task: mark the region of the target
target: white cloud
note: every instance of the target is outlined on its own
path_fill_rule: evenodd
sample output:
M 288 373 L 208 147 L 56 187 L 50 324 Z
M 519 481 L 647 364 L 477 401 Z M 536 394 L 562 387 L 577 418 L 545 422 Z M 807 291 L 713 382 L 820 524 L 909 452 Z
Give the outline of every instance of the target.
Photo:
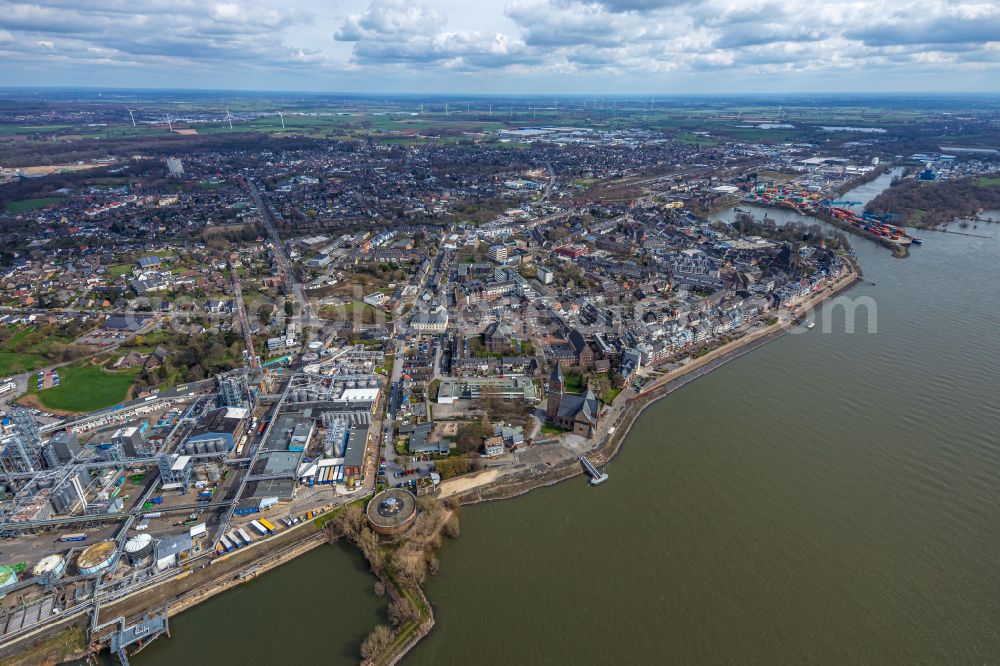
M 980 0 L 829 0 L 819 3 L 814 0 L 701 0 L 482 0 L 474 5 L 463 0 L 345 0 L 347 7 L 313 5 L 309 0 L 217 0 L 7 0 L 0 15 L 0 41 L 5 61 L 42 66 L 50 57 L 55 72 L 65 59 L 100 58 L 101 65 L 120 64 L 154 73 L 170 68 L 197 67 L 202 75 L 223 64 L 229 72 L 271 72 L 257 81 L 280 81 L 283 72 L 306 79 L 306 72 L 367 74 L 367 82 L 398 80 L 415 71 L 460 90 L 479 72 L 488 72 L 515 85 L 517 81 L 575 80 L 588 90 L 592 80 L 654 83 L 650 76 L 685 76 L 699 81 L 709 72 L 728 72 L 731 81 L 740 77 L 799 76 L 804 90 L 826 88 L 822 73 L 854 72 L 856 78 L 908 75 L 918 84 L 928 72 L 942 79 L 964 71 L 995 71 L 999 83 L 1000 3 Z M 15 82 L 17 67 L 9 67 L 0 82 Z

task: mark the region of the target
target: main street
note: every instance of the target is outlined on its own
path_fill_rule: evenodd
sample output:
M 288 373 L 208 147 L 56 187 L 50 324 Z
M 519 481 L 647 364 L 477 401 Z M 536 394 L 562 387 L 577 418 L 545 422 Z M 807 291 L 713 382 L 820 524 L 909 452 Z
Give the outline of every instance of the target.
M 261 221 L 269 237 L 274 248 L 274 255 L 279 266 L 279 276 L 282 280 L 285 292 L 289 296 L 295 299 L 299 306 L 301 314 L 300 319 L 304 333 L 312 324 L 313 314 L 311 305 L 306 297 L 303 284 L 297 282 L 289 259 L 274 223 L 273 214 L 269 203 L 264 198 L 254 183 L 247 180 L 246 184 L 249 192 L 257 207 Z
M 401 316 L 396 321 L 396 346 L 393 364 L 389 379 L 389 395 L 386 401 L 386 416 L 383 429 L 382 456 L 386 462 L 386 482 L 389 487 L 393 487 L 407 479 L 403 473 L 405 465 L 395 463 L 397 456 L 394 448 L 396 415 L 402 399 L 402 379 L 408 324 L 412 314 L 412 309 L 424 289 L 428 276 L 434 274 L 442 268 L 446 254 L 442 251 L 435 259 L 435 268 L 419 278 L 409 300 L 398 305 L 396 311 Z

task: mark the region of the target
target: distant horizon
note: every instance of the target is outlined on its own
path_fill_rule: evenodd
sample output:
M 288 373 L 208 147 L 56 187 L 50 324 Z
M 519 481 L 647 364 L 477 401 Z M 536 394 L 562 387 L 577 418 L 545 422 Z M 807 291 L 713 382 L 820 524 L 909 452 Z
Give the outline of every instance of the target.
M 978 97 L 1000 97 L 1000 91 L 956 91 L 904 90 L 877 92 L 859 90 L 782 92 L 778 91 L 738 92 L 608 92 L 581 93 L 577 92 L 556 93 L 524 92 L 478 92 L 457 90 L 450 92 L 420 92 L 381 90 L 356 91 L 348 90 L 314 90 L 251 88 L 177 87 L 166 86 L 158 87 L 104 87 L 89 85 L 37 85 L 5 84 L 0 86 L 0 92 L 53 91 L 119 94 L 141 92 L 214 93 L 261 95 L 353 96 L 358 97 L 385 96 L 390 97 L 487 97 L 576 98 L 582 99 L 619 98 L 663 99 L 676 98 L 741 98 L 764 97 L 868 97 L 872 98 L 916 96 L 950 98 L 955 96 Z

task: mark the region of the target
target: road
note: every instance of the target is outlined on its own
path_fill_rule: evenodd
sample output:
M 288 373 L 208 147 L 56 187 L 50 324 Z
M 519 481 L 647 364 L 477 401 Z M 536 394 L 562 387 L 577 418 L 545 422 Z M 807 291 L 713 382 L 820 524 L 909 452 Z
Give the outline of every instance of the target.
M 303 284 L 294 281 L 295 274 L 292 269 L 291 263 L 275 226 L 271 209 L 268 203 L 264 201 L 263 197 L 254 183 L 246 181 L 247 187 L 260 213 L 261 219 L 275 249 L 275 257 L 279 266 L 280 277 L 283 281 L 285 292 L 296 300 L 300 307 L 300 320 L 304 331 L 313 324 L 313 314 L 311 305 L 305 295 Z
M 244 340 L 245 349 L 248 356 L 248 360 L 252 368 L 260 368 L 254 346 L 252 334 L 245 307 L 240 279 L 234 266 L 231 270 L 231 275 L 234 291 L 234 300 L 236 308 L 236 312 L 239 319 Z
M 400 465 L 395 462 L 396 454 L 394 447 L 395 435 L 395 422 L 397 411 L 402 400 L 402 389 L 401 382 L 404 360 L 406 331 L 409 318 L 398 320 L 397 333 L 397 341 L 393 365 L 389 379 L 389 394 L 386 404 L 387 408 L 380 449 L 386 462 L 386 483 L 391 487 L 395 487 L 398 483 L 411 478 L 403 475 L 404 465 Z M 441 270 L 445 262 L 445 251 L 436 257 L 436 267 L 420 278 L 409 302 L 401 305 L 398 311 L 404 310 L 404 305 L 412 305 L 419 297 L 429 276 Z

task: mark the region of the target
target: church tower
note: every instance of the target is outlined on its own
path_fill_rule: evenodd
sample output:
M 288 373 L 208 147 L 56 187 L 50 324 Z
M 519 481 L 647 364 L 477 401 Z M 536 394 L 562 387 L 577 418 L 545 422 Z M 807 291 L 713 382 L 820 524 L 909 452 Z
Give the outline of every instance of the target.
M 546 414 L 549 419 L 553 419 L 558 413 L 559 409 L 564 393 L 564 381 L 560 364 L 557 360 L 555 366 L 549 380 L 549 385 L 547 395 L 547 403 Z

